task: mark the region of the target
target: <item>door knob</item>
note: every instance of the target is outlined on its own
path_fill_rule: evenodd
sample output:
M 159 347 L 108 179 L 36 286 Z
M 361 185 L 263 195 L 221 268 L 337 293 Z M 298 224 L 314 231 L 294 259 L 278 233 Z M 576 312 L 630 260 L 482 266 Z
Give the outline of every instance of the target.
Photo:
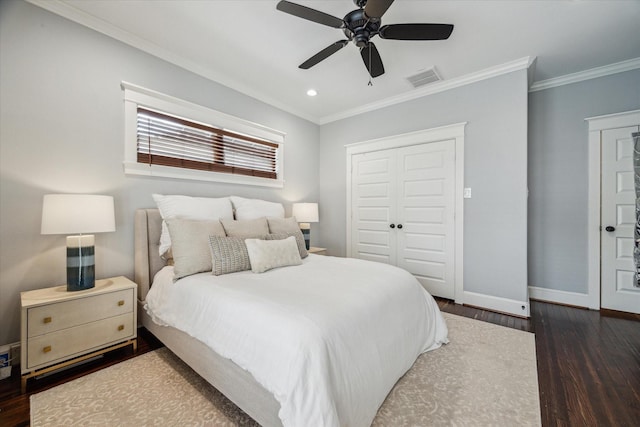
M 397 227 L 398 229 L 402 229 L 403 227 L 403 225 L 402 224 L 398 224 Z
M 390 224 L 390 228 L 392 229 L 395 228 L 395 224 Z
M 615 231 L 615 227 L 612 226 L 608 226 L 604 229 L 608 232 L 612 232 Z

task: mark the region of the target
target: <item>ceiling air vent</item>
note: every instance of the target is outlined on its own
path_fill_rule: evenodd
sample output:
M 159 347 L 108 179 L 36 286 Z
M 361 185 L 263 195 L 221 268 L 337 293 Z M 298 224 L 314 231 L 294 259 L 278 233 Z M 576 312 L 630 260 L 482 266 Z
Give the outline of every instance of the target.
M 414 75 L 407 78 L 408 81 L 412 84 L 414 88 L 417 88 L 433 82 L 440 81 L 441 79 L 434 67 L 427 70 Z

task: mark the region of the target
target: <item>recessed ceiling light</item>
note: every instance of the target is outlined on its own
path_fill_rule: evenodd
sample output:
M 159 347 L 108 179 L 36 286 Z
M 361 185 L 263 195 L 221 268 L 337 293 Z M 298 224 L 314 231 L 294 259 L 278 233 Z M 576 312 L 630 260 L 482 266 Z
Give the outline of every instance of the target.
M 311 97 L 313 97 L 317 95 L 317 91 L 314 89 L 310 89 L 307 91 L 307 95 Z

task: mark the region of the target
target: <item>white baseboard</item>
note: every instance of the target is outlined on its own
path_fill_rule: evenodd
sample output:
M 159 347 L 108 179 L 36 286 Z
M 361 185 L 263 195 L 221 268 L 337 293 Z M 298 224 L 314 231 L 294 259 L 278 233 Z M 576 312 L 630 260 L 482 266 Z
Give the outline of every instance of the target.
M 551 289 L 533 286 L 528 286 L 530 298 L 548 302 L 575 306 L 587 308 L 598 309 L 591 307 L 590 298 L 588 294 Z
M 487 309 L 493 311 L 500 312 L 522 317 L 530 317 L 530 307 L 528 301 L 520 301 L 471 292 L 464 291 L 463 303 L 465 304 Z
M 530 305 L 528 301 L 521 301 L 465 291 L 463 293 L 463 303 L 469 305 L 494 311 L 501 312 L 518 316 L 530 317 Z M 597 307 L 591 307 L 591 301 L 588 294 L 550 289 L 532 286 L 528 286 L 529 297 L 537 300 L 586 308 L 597 309 Z

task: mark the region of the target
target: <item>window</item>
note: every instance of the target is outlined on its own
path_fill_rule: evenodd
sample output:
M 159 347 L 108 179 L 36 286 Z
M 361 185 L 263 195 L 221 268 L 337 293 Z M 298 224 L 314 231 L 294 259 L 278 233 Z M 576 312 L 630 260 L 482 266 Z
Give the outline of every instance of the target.
M 255 176 L 273 179 L 277 179 L 277 151 L 278 145 L 267 141 L 219 129 L 138 107 L 137 114 L 137 162 L 143 163 L 217 172 Z
M 276 187 L 283 187 L 282 158 L 283 133 L 212 110 L 123 82 L 125 93 L 125 173 L 211 181 L 217 181 Z

